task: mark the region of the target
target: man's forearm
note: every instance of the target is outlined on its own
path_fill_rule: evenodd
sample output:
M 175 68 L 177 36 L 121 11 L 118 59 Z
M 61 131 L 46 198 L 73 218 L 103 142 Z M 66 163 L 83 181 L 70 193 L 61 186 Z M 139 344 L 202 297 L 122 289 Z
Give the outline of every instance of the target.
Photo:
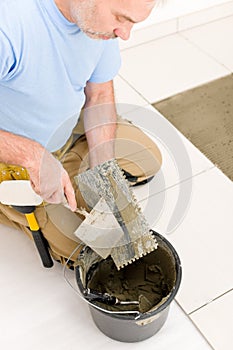
M 34 141 L 21 136 L 17 135 L 1 130 L 0 131 L 0 162 L 8 164 L 13 164 L 22 166 L 26 168 L 31 167 L 33 159 L 38 159 L 38 155 L 41 154 L 43 147 L 38 143 Z
M 112 81 L 104 84 L 98 84 L 91 85 L 91 88 L 86 89 L 87 100 L 84 109 L 84 126 L 89 148 L 89 155 L 90 167 L 93 167 L 109 159 L 114 158 L 114 144 L 116 132 L 116 122 L 117 118 L 114 97 Z M 98 85 L 101 87 L 98 89 Z
M 77 206 L 73 187 L 67 173 L 64 169 L 59 161 L 55 159 L 51 153 L 47 151 L 44 147 L 35 141 L 7 132 L 0 130 L 0 162 L 8 164 L 20 165 L 28 170 L 32 187 L 36 193 L 40 195 L 45 200 L 50 203 L 61 203 L 64 199 L 65 195 L 71 210 L 75 211 Z

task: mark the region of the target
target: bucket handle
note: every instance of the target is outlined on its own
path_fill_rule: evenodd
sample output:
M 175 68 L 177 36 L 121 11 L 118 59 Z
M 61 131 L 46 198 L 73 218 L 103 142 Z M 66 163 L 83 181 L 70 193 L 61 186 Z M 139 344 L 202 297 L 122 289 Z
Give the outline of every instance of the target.
M 135 315 L 134 319 L 137 320 L 139 317 L 140 319 L 141 313 L 138 311 L 110 311 L 102 308 L 92 303 L 88 300 L 80 293 L 76 287 L 74 287 L 67 277 L 66 274 L 67 266 L 69 261 L 75 252 L 78 250 L 82 243 L 81 243 L 77 245 L 77 246 L 74 250 L 70 256 L 67 260 L 63 267 L 63 275 L 64 279 L 67 283 L 75 292 L 78 296 L 92 307 L 93 307 L 105 313 L 113 314 L 124 315 L 128 314 Z

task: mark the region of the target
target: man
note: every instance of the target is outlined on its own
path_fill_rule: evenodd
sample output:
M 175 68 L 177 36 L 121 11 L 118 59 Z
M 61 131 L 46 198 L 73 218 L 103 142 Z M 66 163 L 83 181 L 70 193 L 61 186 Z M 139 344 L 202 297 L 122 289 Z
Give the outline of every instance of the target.
M 1 123 L 0 138 L 0 160 L 3 172 L 6 176 L 15 169 L 11 164 L 20 166 L 15 172 L 28 172 L 33 190 L 48 203 L 61 203 L 66 199 L 71 210 L 75 211 L 77 206 L 86 205 L 73 180 L 74 175 L 114 157 L 119 158 L 119 163 L 134 184 L 154 175 L 161 163 L 160 152 L 151 140 L 134 126 L 124 121 L 117 121 L 112 80 L 119 70 L 120 60 L 117 38 L 128 39 L 133 25 L 147 18 L 156 2 L 148 0 L 2 0 L 0 6 L 0 119 Z M 75 244 L 64 236 L 50 220 L 43 206 L 36 209 L 36 215 L 55 259 L 61 261 L 70 254 Z M 0 205 L 0 222 L 9 225 L 14 225 L 28 233 L 27 224 L 23 215 L 16 212 L 11 207 Z M 143 153 L 140 161 L 124 153 L 121 144 L 135 150 L 139 147 Z M 80 112 L 83 107 L 83 115 L 81 119 Z

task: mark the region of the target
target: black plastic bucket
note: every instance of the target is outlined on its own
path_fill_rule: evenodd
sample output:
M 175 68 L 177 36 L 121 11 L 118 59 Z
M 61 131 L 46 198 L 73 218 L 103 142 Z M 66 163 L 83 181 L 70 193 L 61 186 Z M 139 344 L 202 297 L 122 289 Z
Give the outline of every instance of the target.
M 103 303 L 93 301 L 89 302 L 90 311 L 93 319 L 96 325 L 104 334 L 113 339 L 123 342 L 138 342 L 146 339 L 157 333 L 164 324 L 168 315 L 170 305 L 174 298 L 179 288 L 181 281 L 181 265 L 179 257 L 176 251 L 169 241 L 156 232 L 152 231 L 158 242 L 158 247 L 154 252 L 150 253 L 150 258 L 153 258 L 156 263 L 160 265 L 161 270 L 163 270 L 166 277 L 170 282 L 170 286 L 166 296 L 149 310 L 145 312 L 123 311 L 110 311 L 108 307 Z M 79 259 L 79 264 L 76 268 L 76 278 L 79 289 L 85 299 L 85 292 L 88 287 L 92 273 L 98 266 L 102 259 L 87 246 L 80 254 Z M 168 275 L 168 271 L 170 271 L 171 276 Z

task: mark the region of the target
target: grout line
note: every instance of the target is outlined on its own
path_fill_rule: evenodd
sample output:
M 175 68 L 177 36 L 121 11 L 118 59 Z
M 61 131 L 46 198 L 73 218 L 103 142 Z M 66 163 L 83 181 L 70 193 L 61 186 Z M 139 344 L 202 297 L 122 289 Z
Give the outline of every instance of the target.
M 172 33 L 166 34 L 161 36 L 154 39 L 150 39 L 150 40 L 139 43 L 127 48 L 121 50 L 121 52 L 125 52 L 125 51 L 133 49 L 140 46 L 149 44 L 165 38 L 171 36 L 178 34 L 179 33 L 175 31 Z
M 136 92 L 144 101 L 145 99 L 145 106 L 144 105 L 140 107 L 143 107 L 148 106 L 146 105 L 151 104 L 142 94 L 135 89 L 133 85 L 132 85 L 120 74 L 117 75 L 130 87 L 130 88 L 134 90 L 134 92 Z
M 152 23 L 149 25 L 145 27 L 135 30 L 135 32 L 132 32 L 132 38 L 135 34 L 135 38 L 136 38 L 137 33 L 141 32 L 141 33 L 146 30 L 149 30 L 154 32 L 155 27 L 160 27 L 158 26 L 166 25 L 171 22 L 175 22 L 175 30 L 171 30 L 170 32 L 165 34 L 161 34 L 145 41 L 135 39 L 135 41 L 136 41 L 135 44 L 128 44 L 131 46 L 126 47 L 122 47 L 122 49 L 120 45 L 120 51 L 122 52 L 130 49 L 136 47 L 149 43 L 153 41 L 158 40 L 163 38 L 177 33 L 178 25 L 178 17 L 173 17 L 175 18 L 165 20 L 161 22 L 156 23 Z M 138 40 L 138 43 L 136 43 L 137 42 Z
M 201 171 L 197 173 L 192 176 L 182 180 L 159 191 L 145 198 L 139 200 L 139 202 L 140 202 L 149 198 L 157 195 L 173 188 L 180 184 L 190 180 L 207 172 L 216 168 L 216 169 L 218 168 L 214 165 L 209 168 L 204 169 Z
M 179 21 L 188 17 L 190 17 L 194 15 L 201 14 L 202 12 L 206 12 L 217 8 L 223 7 L 229 4 L 233 3 L 233 1 L 232 0 L 223 4 L 215 5 L 201 10 L 193 12 L 189 14 L 184 15 L 177 18 L 179 24 Z M 178 30 L 178 32 L 189 30 L 191 30 L 194 28 L 202 26 L 213 22 L 220 21 L 226 18 L 231 17 L 233 16 L 233 11 L 231 14 L 227 15 L 220 16 L 213 19 L 207 20 L 207 22 L 200 23 L 189 27 L 187 28 Z
M 189 313 L 187 314 L 190 316 L 201 309 L 208 305 L 224 296 L 229 293 L 233 291 L 233 288 L 229 290 L 216 297 L 210 301 L 202 305 L 196 309 L 192 311 Z
M 185 36 L 184 31 L 181 31 L 177 34 L 191 44 L 192 46 L 196 48 L 212 60 L 216 63 L 220 65 L 226 69 L 229 73 L 230 75 L 233 71 L 231 69 L 221 62 L 219 61 L 213 56 L 205 50 L 202 48 L 197 44 Z
M 223 293 L 215 298 L 209 302 L 190 312 L 191 313 L 186 313 L 184 309 L 183 308 L 179 302 L 175 299 L 176 303 L 179 305 L 182 310 L 187 316 L 190 320 L 197 330 L 203 337 L 209 345 L 210 345 L 211 349 L 216 350 L 212 345 L 203 332 L 194 321 L 191 317 L 196 311 L 198 311 L 206 306 L 211 303 L 219 299 L 225 295 L 233 291 L 233 288 Z
M 212 350 L 216 350 L 209 341 L 206 337 L 205 335 L 195 323 L 192 319 L 189 314 L 185 312 L 185 311 L 181 305 L 176 299 L 175 297 L 175 301 L 179 306 L 184 313 L 188 318 L 198 332 L 205 340 L 208 345 L 209 345 Z
M 227 15 L 213 19 L 206 22 L 200 23 L 201 24 L 194 25 L 191 27 L 185 28 L 187 29 L 182 29 L 178 30 L 179 33 L 191 30 L 197 28 L 207 25 L 211 23 L 218 22 L 223 20 L 227 18 L 233 17 L 233 13 L 229 15 Z M 181 18 L 183 18 L 181 17 L 179 18 L 177 19 L 179 20 Z

